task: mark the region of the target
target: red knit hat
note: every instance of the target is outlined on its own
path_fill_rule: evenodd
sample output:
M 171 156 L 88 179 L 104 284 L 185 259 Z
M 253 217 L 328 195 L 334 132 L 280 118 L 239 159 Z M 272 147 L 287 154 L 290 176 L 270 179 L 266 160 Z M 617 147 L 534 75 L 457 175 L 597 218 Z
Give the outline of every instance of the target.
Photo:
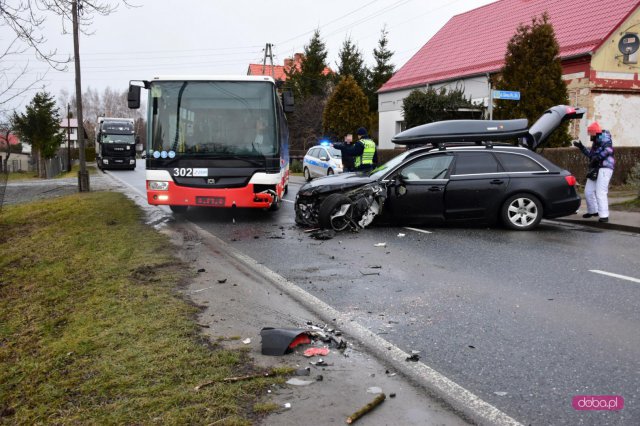
M 594 135 L 600 133 L 602 133 L 602 130 L 598 122 L 596 121 L 595 121 L 589 125 L 587 129 L 589 135 Z

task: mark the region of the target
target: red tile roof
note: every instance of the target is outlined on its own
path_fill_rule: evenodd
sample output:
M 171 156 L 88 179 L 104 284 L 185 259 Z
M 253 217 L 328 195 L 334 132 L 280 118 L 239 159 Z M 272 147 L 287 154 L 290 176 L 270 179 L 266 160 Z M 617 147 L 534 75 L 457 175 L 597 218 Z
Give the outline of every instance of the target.
M 285 71 L 295 66 L 299 71 L 304 57 L 303 53 L 295 53 L 294 58 L 288 58 L 284 60 L 284 65 L 273 65 L 273 76 L 275 80 L 279 80 L 286 81 L 287 77 Z M 254 64 L 249 64 L 249 68 L 246 75 L 259 75 L 272 76 L 272 65 Z M 330 68 L 326 67 L 323 71 L 323 75 L 327 75 L 334 72 Z
M 265 65 L 263 73 L 263 64 L 249 64 L 249 69 L 247 75 L 259 75 L 272 76 L 272 65 Z M 284 66 L 280 65 L 273 65 L 273 76 L 275 80 L 281 80 L 285 82 L 286 78 Z
M 499 70 L 503 65 L 507 44 L 520 24 L 529 24 L 533 16 L 539 16 L 547 10 L 560 47 L 560 57 L 565 58 L 587 54 L 595 51 L 606 38 L 632 13 L 640 7 L 640 1 L 636 0 L 501 0 L 453 17 L 378 91 L 384 92 L 491 72 Z

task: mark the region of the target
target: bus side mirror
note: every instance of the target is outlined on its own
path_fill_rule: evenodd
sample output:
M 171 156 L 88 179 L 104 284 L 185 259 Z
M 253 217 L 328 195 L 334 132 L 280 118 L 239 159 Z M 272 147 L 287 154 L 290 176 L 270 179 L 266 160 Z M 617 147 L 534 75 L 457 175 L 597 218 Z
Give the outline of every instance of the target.
M 289 113 L 294 112 L 294 100 L 293 93 L 291 90 L 287 90 L 282 93 L 282 99 L 283 109 L 285 113 Z
M 134 85 L 130 85 L 127 97 L 128 105 L 129 109 L 139 109 L 140 107 L 140 97 L 141 87 L 139 86 Z

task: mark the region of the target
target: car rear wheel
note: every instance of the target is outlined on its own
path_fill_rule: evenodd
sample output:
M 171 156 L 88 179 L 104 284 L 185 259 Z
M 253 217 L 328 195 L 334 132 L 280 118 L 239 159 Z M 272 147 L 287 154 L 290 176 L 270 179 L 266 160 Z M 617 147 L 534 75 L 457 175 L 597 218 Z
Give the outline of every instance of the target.
M 321 228 L 330 229 L 337 231 L 342 231 L 348 228 L 352 222 L 353 209 L 349 198 L 341 194 L 331 194 L 324 200 L 320 206 L 318 217 Z
M 524 231 L 534 229 L 540 222 L 543 214 L 541 202 L 535 196 L 527 194 L 517 194 L 507 199 L 503 205 L 502 210 L 502 221 L 509 229 Z
M 171 205 L 169 206 L 172 212 L 177 213 L 184 213 L 187 211 L 188 207 L 189 206 L 179 205 Z
M 309 170 L 306 166 L 303 171 L 304 177 L 307 182 L 311 181 L 312 179 L 311 175 L 310 174 Z
M 329 168 L 327 172 L 328 177 L 329 175 L 333 175 L 334 173 L 333 169 Z

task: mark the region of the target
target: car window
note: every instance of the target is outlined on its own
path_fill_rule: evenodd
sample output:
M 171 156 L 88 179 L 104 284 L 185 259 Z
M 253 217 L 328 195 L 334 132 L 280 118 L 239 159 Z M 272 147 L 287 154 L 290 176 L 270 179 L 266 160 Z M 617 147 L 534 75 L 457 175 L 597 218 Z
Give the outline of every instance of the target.
M 323 157 L 327 159 L 329 158 L 328 153 L 327 155 L 326 149 L 322 148 L 319 148 L 318 151 L 318 158 L 323 158 Z
M 456 161 L 454 174 L 456 175 L 493 173 L 502 172 L 497 161 L 491 152 L 456 152 Z
M 405 167 L 401 171 L 402 178 L 408 181 L 412 181 L 434 179 L 444 179 L 448 171 L 453 159 L 453 155 L 430 155 L 416 161 Z
M 330 148 L 327 148 L 329 152 L 333 158 L 342 158 L 341 151 L 336 149 L 332 147 L 328 147 Z
M 528 156 L 514 153 L 497 153 L 495 154 L 506 172 L 524 172 L 545 171 L 545 168 Z
M 316 158 L 318 157 L 317 152 L 318 152 L 318 148 L 311 148 L 308 153 L 309 156 Z

